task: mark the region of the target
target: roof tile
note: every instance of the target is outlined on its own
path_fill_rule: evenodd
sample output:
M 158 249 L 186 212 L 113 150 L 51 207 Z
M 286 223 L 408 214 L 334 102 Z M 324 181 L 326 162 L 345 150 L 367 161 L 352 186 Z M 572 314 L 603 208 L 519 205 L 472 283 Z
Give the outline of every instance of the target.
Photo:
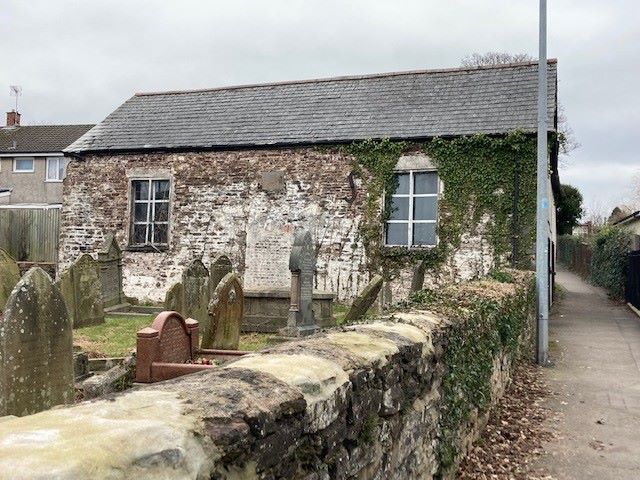
M 104 120 L 71 145 L 66 151 L 78 153 L 91 151 L 214 148 L 347 142 L 372 138 L 418 139 L 431 137 L 479 133 L 498 134 L 517 129 L 537 131 L 537 62 L 500 66 L 411 72 L 223 88 L 195 91 L 137 94 L 128 100 Z M 556 106 L 556 61 L 548 63 L 548 120 L 551 131 L 554 127 Z

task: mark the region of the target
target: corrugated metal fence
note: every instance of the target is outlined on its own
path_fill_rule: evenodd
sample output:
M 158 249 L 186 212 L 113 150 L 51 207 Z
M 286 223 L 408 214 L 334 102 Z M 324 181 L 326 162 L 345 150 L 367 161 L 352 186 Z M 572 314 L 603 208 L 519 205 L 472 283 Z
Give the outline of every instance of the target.
M 0 247 L 5 250 L 19 262 L 30 262 L 55 265 L 58 260 L 60 210 L 59 206 L 30 206 L 28 207 L 20 207 L 0 208 Z

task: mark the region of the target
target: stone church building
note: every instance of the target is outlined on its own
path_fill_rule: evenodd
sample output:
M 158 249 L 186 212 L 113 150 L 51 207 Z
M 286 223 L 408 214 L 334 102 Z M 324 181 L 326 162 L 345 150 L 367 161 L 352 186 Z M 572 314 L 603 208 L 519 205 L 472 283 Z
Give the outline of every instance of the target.
M 201 257 L 206 265 L 218 253 L 228 254 L 248 290 L 289 288 L 288 262 L 295 229 L 308 229 L 314 238 L 317 253 L 316 290 L 333 292 L 339 299 L 349 301 L 371 278 L 359 230 L 367 194 L 367 176 L 354 175 L 354 158 L 339 146 L 370 139 L 403 140 L 418 144 L 436 137 L 452 138 L 480 133 L 498 137 L 514 130 L 536 133 L 537 62 L 500 66 L 418 71 L 184 91 L 136 94 L 64 151 L 75 158 L 67 168 L 61 221 L 60 260 L 63 267 L 83 252 L 96 252 L 108 234 L 113 233 L 123 249 L 124 290 L 127 295 L 159 301 L 192 258 Z M 437 245 L 440 221 L 437 207 L 446 190 L 430 157 L 418 151 L 400 157 L 397 166 L 397 188 L 392 199 L 397 208 L 379 228 L 384 245 L 409 249 L 428 249 Z M 451 260 L 451 276 L 462 279 L 486 273 L 493 265 L 491 248 L 480 230 L 466 234 Z M 556 61 L 549 61 L 549 132 L 556 130 Z M 403 297 L 411 286 L 411 271 L 398 274 L 389 284 L 395 300 Z

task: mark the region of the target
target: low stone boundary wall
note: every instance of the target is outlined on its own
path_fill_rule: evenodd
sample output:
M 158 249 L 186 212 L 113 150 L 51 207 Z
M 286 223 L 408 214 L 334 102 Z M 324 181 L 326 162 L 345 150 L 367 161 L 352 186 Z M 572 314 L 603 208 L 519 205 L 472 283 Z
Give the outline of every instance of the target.
M 511 283 L 481 282 L 443 292 L 423 293 L 412 306 L 376 322 L 332 330 L 248 356 L 216 370 L 202 372 L 143 387 L 104 399 L 0 422 L 0 472 L 10 472 L 11 478 L 101 479 L 154 478 L 273 479 L 277 478 L 324 479 L 420 479 L 451 475 L 460 458 L 482 427 L 490 407 L 499 398 L 508 382 L 513 361 L 522 351 L 522 345 L 528 342 L 532 322 L 530 276 L 522 274 Z M 455 305 L 441 299 L 453 298 Z

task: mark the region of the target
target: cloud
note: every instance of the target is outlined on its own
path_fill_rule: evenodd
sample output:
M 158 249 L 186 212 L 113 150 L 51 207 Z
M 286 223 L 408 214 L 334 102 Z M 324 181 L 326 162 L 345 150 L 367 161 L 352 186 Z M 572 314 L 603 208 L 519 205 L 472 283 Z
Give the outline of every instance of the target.
M 518 0 L 448 0 L 345 1 L 243 0 L 232 2 L 201 0 L 3 0 L 0 9 L 1 52 L 0 96 L 6 108 L 12 107 L 7 85 L 22 84 L 21 109 L 25 123 L 98 122 L 136 91 L 200 88 L 236 84 L 437 67 L 457 66 L 463 57 L 474 52 L 501 51 L 537 53 L 537 2 Z M 637 26 L 640 2 L 625 0 L 570 0 L 549 3 L 549 55 L 559 58 L 559 94 L 570 123 L 582 147 L 573 153 L 569 167 L 561 171 L 562 179 L 576 184 L 588 199 L 596 195 L 604 196 L 607 204 L 617 203 L 617 193 L 629 188 L 628 170 L 639 164 L 635 151 L 635 130 L 639 122 L 640 89 L 635 86 L 640 72 L 640 30 Z

